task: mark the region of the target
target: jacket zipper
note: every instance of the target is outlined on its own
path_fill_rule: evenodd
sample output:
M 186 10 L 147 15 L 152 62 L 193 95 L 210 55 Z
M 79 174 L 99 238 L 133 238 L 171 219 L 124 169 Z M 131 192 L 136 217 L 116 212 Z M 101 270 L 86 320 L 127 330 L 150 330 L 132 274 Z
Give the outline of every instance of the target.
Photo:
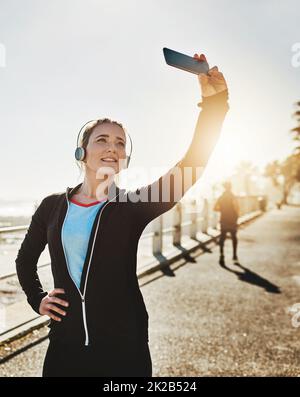
M 89 337 L 88 333 L 86 317 L 85 302 L 84 298 L 82 298 L 82 306 L 83 320 L 85 332 L 86 339 L 85 340 L 85 346 L 88 346 L 89 344 Z
M 64 245 L 63 242 L 62 233 L 69 209 L 69 203 L 67 191 L 66 190 L 67 210 L 63 223 L 61 231 L 61 239 L 65 260 L 67 265 L 67 269 L 70 277 L 75 285 L 75 286 L 79 293 L 81 299 L 82 305 L 82 311 L 83 321 L 85 333 L 85 346 L 89 346 L 89 337 L 86 317 L 85 296 L 89 271 L 92 257 L 96 238 L 99 226 L 101 216 L 104 209 L 108 204 L 111 200 L 108 201 L 100 210 L 100 214 L 98 218 L 97 224 L 95 232 L 89 260 L 85 281 L 83 295 L 74 280 L 70 272 Z M 114 197 L 115 199 L 119 194 Z

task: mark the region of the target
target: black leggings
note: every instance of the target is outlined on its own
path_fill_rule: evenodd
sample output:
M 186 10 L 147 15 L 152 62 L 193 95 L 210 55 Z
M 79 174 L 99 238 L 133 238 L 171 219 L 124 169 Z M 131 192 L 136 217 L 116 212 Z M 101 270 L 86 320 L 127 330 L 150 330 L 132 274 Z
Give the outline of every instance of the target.
M 227 233 L 228 231 L 231 235 L 233 248 L 233 255 L 236 256 L 237 254 L 237 230 L 235 229 L 221 229 L 221 233 L 219 242 L 220 246 L 220 253 L 223 254 L 224 252 L 224 245 L 226 238 Z
M 76 347 L 64 344 L 59 341 L 50 340 L 43 366 L 42 377 L 152 377 L 152 363 L 148 342 L 136 344 L 133 348 L 129 349 L 123 346 L 115 346 L 109 349 L 107 346 L 101 348 L 85 346 Z

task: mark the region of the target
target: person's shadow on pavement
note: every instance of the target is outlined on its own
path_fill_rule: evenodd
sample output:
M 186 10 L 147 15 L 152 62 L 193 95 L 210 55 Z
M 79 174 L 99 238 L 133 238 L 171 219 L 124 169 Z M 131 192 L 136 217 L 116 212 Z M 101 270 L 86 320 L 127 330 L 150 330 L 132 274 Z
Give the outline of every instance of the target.
M 225 261 L 224 259 L 220 259 L 219 263 L 221 267 L 232 273 L 236 274 L 236 275 L 240 281 L 248 282 L 249 283 L 260 287 L 265 289 L 267 292 L 274 293 L 281 293 L 280 288 L 266 279 L 255 273 L 243 266 L 237 261 L 233 263 L 244 271 L 236 271 L 226 266 Z

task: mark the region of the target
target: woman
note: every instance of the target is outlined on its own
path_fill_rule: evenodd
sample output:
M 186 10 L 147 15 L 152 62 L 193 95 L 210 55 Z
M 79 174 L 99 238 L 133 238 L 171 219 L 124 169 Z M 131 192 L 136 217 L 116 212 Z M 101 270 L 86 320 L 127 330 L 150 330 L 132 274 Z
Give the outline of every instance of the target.
M 198 76 L 202 92 L 202 107 L 191 144 L 183 158 L 164 175 L 149 185 L 130 192 L 118 188 L 112 178 L 104 190 L 102 181 L 99 177 L 99 171 L 108 166 L 116 174 L 121 170 L 120 164 L 126 157 L 126 137 L 122 124 L 106 119 L 99 120 L 84 131 L 81 145 L 84 149 L 82 160 L 84 167 L 84 181 L 73 188 L 67 187 L 66 192 L 52 194 L 44 198 L 32 217 L 31 223 L 17 256 L 16 263 L 18 277 L 29 303 L 38 314 L 47 315 L 51 318 L 49 336 L 50 340 L 43 367 L 43 376 L 152 376 L 152 363 L 149 349 L 148 326 L 148 315 L 138 283 L 136 272 L 136 256 L 139 238 L 148 223 L 174 206 L 199 177 L 199 169 L 203 170 L 218 139 L 223 121 L 228 110 L 228 89 L 224 78 L 215 65 L 207 74 Z M 37 273 L 37 260 L 48 242 L 55 289 L 48 293 L 44 292 Z M 200 61 L 206 58 L 195 53 L 195 58 Z M 192 170 L 192 179 L 188 180 L 190 173 L 185 170 Z M 165 194 L 168 189 L 170 194 L 167 200 Z

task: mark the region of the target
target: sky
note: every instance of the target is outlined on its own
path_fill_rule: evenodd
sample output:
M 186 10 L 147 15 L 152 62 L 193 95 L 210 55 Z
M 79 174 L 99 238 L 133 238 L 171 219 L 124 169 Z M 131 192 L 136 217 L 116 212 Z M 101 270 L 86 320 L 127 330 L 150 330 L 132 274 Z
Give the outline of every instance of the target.
M 292 63 L 293 51 L 300 42 L 299 20 L 300 14 L 300 1 L 253 0 L 217 0 L 210 2 L 199 0 L 41 0 L 0 0 L 0 130 L 1 136 L 0 199 L 39 199 L 54 192 L 60 192 L 81 182 L 74 157 L 77 134 L 82 125 L 90 119 L 109 117 L 122 123 L 134 141 L 130 167 L 125 177 L 129 187 L 150 182 L 174 165 L 185 153 L 192 139 L 199 111 L 197 104 L 202 97 L 197 76 L 169 66 L 165 63 L 162 48 L 167 47 L 191 56 L 195 53 L 204 53 L 211 67 L 217 65 L 225 76 L 229 89 L 229 110 L 224 123 L 221 136 L 199 183 L 202 188 L 230 174 L 239 161 L 250 161 L 261 168 L 269 161 L 285 159 L 294 146 L 289 130 L 295 126 L 292 116 L 295 102 L 300 100 L 300 65 Z

